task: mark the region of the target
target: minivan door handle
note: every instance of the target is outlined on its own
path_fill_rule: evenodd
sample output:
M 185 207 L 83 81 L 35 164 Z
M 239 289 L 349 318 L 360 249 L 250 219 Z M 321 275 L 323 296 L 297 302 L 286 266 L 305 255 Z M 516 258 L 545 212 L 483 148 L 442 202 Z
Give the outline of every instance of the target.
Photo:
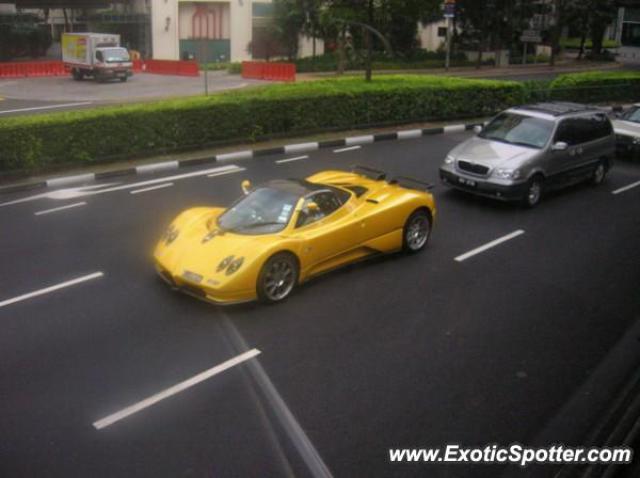
M 584 151 L 582 147 L 578 147 L 577 149 L 577 153 L 578 155 L 582 155 Z

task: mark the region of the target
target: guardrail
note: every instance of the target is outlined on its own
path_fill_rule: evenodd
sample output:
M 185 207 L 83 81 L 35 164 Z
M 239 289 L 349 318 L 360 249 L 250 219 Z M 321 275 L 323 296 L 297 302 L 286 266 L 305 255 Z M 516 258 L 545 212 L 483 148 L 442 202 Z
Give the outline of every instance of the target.
M 246 61 L 242 63 L 242 78 L 281 81 L 295 81 L 296 73 L 296 68 L 295 64 L 289 63 L 261 62 Z
M 0 78 L 16 78 L 33 77 L 64 76 L 70 74 L 62 61 L 44 61 L 42 62 L 24 62 L 0 63 Z M 151 60 L 133 60 L 133 71 L 137 73 L 146 72 L 146 73 L 170 75 L 185 76 L 199 76 L 199 68 L 197 62 L 191 61 Z
M 68 74 L 62 62 L 58 61 L 45 61 L 41 62 L 26 62 L 0 63 L 0 78 L 42 77 L 53 76 L 63 76 Z

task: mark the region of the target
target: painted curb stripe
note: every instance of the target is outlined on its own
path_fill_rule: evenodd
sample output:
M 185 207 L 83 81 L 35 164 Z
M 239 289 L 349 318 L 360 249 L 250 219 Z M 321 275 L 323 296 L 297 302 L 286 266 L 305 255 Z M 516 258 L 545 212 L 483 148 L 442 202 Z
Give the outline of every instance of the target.
M 479 123 L 450 125 L 445 127 L 427 128 L 420 130 L 408 130 L 370 135 L 357 136 L 341 139 L 287 145 L 279 147 L 256 150 L 248 150 L 222 154 L 211 157 L 157 163 L 119 170 L 91 173 L 66 177 L 54 178 L 42 182 L 0 187 L 0 194 L 7 193 L 19 192 L 50 187 L 58 187 L 108 178 L 133 174 L 142 174 L 157 171 L 179 168 L 228 160 L 250 159 L 256 157 L 278 154 L 301 153 L 320 149 L 365 144 L 381 141 L 405 139 L 467 130 L 471 130 Z

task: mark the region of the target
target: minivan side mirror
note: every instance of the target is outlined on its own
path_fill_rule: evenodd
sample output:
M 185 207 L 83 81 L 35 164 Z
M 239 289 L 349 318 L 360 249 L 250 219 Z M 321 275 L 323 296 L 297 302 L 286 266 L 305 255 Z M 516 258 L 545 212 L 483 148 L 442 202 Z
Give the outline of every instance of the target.
M 568 144 L 565 142 L 560 141 L 555 143 L 554 143 L 551 148 L 552 151 L 564 151 L 568 149 Z
M 474 125 L 473 127 L 473 131 L 477 134 L 483 131 L 483 126 L 481 125 Z
M 241 184 L 241 186 L 242 190 L 245 195 L 248 195 L 251 190 L 251 182 L 248 180 L 243 180 Z

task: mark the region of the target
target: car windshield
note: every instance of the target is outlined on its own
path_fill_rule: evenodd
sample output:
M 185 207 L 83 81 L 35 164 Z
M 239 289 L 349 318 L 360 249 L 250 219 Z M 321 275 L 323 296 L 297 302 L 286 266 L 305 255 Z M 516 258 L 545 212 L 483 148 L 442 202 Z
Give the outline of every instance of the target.
M 629 109 L 622 114 L 621 117 L 622 120 L 636 123 L 640 123 L 640 107 L 634 106 Z
M 131 61 L 127 50 L 123 48 L 114 48 L 112 49 L 107 49 L 103 50 L 104 61 L 108 63 L 126 62 Z
M 552 133 L 554 124 L 552 121 L 539 118 L 521 115 L 513 113 L 501 113 L 488 124 L 479 135 L 479 137 L 486 139 L 499 141 L 522 146 L 540 149 L 546 145 Z
M 257 189 L 241 199 L 218 218 L 218 225 L 222 230 L 245 234 L 268 234 L 278 232 L 284 229 L 289 222 L 295 207 L 299 199 L 299 195 L 287 190 L 269 187 L 263 187 Z

